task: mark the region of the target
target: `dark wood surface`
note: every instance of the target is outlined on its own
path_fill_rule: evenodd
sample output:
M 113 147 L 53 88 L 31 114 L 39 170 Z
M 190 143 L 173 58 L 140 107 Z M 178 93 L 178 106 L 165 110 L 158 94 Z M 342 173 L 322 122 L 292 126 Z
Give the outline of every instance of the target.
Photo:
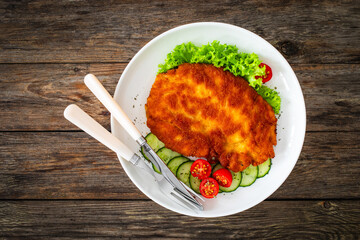
M 106 239 L 111 238 L 167 238 L 190 239 L 202 238 L 319 239 L 360 239 L 360 233 L 360 60 L 359 1 L 273 1 L 267 3 L 260 1 L 75 1 L 7 1 L 0 2 L 0 167 L 0 239 L 63 239 L 86 238 Z M 213 21 L 229 23 L 248 29 L 266 39 L 284 55 L 294 69 L 304 93 L 307 113 L 307 130 L 303 150 L 293 171 L 283 185 L 264 202 L 244 212 L 221 218 L 201 219 L 184 216 L 170 211 L 149 200 L 128 178 L 112 152 L 72 125 L 63 118 L 63 110 L 68 104 L 76 103 L 109 130 L 109 114 L 83 85 L 83 76 L 90 72 L 96 74 L 110 92 L 114 92 L 117 82 L 127 64 L 137 51 L 153 38 L 165 31 L 180 25 L 199 21 Z

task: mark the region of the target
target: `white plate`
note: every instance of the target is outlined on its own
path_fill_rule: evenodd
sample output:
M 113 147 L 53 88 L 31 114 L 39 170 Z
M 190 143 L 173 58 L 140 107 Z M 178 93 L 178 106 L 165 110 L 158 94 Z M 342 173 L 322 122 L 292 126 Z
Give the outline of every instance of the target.
M 304 100 L 299 83 L 291 67 L 282 55 L 269 43 L 254 33 L 239 27 L 223 23 L 204 22 L 185 25 L 172 29 L 156 37 L 142 48 L 130 62 L 124 71 L 118 83 L 114 97 L 144 136 L 149 130 L 146 125 L 145 104 L 158 70 L 158 64 L 163 63 L 166 58 L 167 53 L 171 52 L 176 45 L 190 41 L 197 45 L 206 44 L 218 39 L 222 44 L 235 44 L 243 52 L 258 54 L 261 60 L 271 66 L 273 73 L 273 77 L 268 86 L 277 88 L 282 100 L 281 115 L 278 120 L 277 133 L 278 144 L 275 148 L 275 156 L 270 173 L 261 179 L 257 179 L 255 183 L 249 187 L 239 188 L 234 193 L 223 193 L 218 195 L 216 199 L 206 200 L 203 212 L 195 213 L 179 206 L 164 196 L 157 187 L 156 183 L 151 177 L 122 159 L 120 161 L 125 171 L 133 182 L 144 194 L 157 203 L 173 211 L 190 216 L 203 217 L 219 217 L 234 214 L 250 208 L 261 202 L 277 190 L 289 175 L 296 163 L 302 148 L 305 134 L 306 116 Z M 139 152 L 139 147 L 112 117 L 111 122 L 112 132 L 135 152 Z

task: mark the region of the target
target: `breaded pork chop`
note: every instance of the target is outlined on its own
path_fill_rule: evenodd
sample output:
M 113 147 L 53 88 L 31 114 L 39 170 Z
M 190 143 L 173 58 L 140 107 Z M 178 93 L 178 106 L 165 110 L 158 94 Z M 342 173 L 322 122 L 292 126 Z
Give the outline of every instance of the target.
M 261 164 L 269 158 L 273 158 L 275 154 L 273 148 L 276 143 L 276 128 L 277 120 L 271 106 L 241 77 L 235 77 L 232 73 L 208 64 L 190 64 L 186 63 L 165 73 L 158 74 L 152 88 L 146 104 L 147 125 L 154 134 L 169 148 L 186 156 L 203 157 L 214 160 L 219 160 L 222 165 L 235 172 L 242 171 L 251 164 L 255 166 Z

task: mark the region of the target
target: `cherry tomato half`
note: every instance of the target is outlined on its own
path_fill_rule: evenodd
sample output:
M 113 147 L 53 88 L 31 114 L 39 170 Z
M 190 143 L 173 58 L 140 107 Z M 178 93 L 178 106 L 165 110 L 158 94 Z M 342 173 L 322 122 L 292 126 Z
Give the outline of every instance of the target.
M 218 194 L 219 190 L 219 186 L 216 180 L 212 178 L 207 178 L 203 180 L 202 181 L 200 185 L 200 193 L 206 198 L 213 198 Z
M 273 73 L 272 75 L 272 69 L 267 64 L 263 63 L 262 63 L 258 66 L 260 67 L 264 67 L 264 66 L 266 67 L 265 71 L 265 75 L 261 76 L 255 76 L 256 79 L 261 78 L 263 83 L 265 83 L 269 81 L 272 77 Z
M 213 176 L 217 182 L 218 182 L 220 186 L 226 187 L 230 187 L 232 183 L 232 175 L 230 171 L 227 169 L 223 168 L 218 170 L 213 173 Z
M 209 162 L 203 159 L 197 159 L 192 165 L 190 171 L 192 175 L 192 176 L 196 177 L 201 180 L 209 177 L 211 173 L 211 166 Z

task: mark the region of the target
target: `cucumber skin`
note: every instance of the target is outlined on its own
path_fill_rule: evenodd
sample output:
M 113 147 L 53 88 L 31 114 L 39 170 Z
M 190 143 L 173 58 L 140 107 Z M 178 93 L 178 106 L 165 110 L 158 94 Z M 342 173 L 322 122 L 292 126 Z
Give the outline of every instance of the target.
M 252 182 L 245 184 L 243 184 L 243 180 L 247 178 L 248 175 L 245 173 L 243 172 L 246 171 L 246 169 L 242 172 L 243 176 L 242 177 L 242 181 L 241 179 L 240 186 L 243 187 L 248 187 L 250 186 L 256 181 L 258 173 L 258 166 L 254 166 L 252 167 L 256 167 L 256 176 L 252 177 L 254 178 Z M 249 167 L 252 166 L 251 164 Z
M 215 171 L 220 169 L 224 167 L 219 163 L 217 163 L 217 165 L 216 163 L 212 169 L 211 176 L 212 176 Z
M 219 185 L 219 190 L 221 190 L 223 192 L 232 192 L 238 189 L 242 180 L 242 172 L 234 172 L 230 171 L 232 175 L 233 179 L 233 181 L 230 187 L 223 187 Z M 235 179 L 239 178 L 238 179 L 238 180 Z
M 158 155 L 163 161 L 166 165 L 174 158 L 176 157 L 180 157 L 182 155 L 178 153 L 173 151 L 172 150 L 165 147 L 163 147 L 161 148 L 156 152 Z M 167 150 L 171 151 L 172 155 L 172 156 L 169 157 L 171 158 L 163 158 L 166 157 L 166 155 L 162 157 L 161 158 L 162 154 L 160 153 Z M 157 169 L 154 164 L 152 164 L 153 170 L 158 173 L 161 174 L 160 170 Z
M 147 142 L 154 151 L 156 152 L 160 149 L 166 146 L 165 145 L 165 144 L 158 139 L 157 136 L 150 132 L 150 133 L 145 136 L 145 138 Z M 155 144 L 156 142 L 156 146 L 154 146 L 152 141 L 149 140 L 151 140 L 150 138 L 152 137 L 156 139 Z
M 190 174 L 191 176 L 190 169 L 193 162 L 191 161 L 187 161 L 189 162 L 185 162 L 180 165 L 177 170 L 176 175 L 177 178 L 191 188 L 190 183 Z M 180 175 L 187 174 L 187 179 L 184 179 L 184 177 Z M 182 174 L 181 172 L 183 168 L 185 168 Z
M 174 173 L 175 176 L 180 165 L 188 161 L 189 161 L 191 160 L 187 158 L 182 156 L 181 156 L 173 158 L 169 161 L 167 166 L 168 166 L 170 170 Z M 177 165 L 176 166 L 175 161 L 183 161 Z M 174 166 L 172 165 L 175 164 Z M 183 160 L 180 160 L 181 159 Z
M 156 166 L 152 163 L 152 167 L 154 171 L 160 174 L 161 174 L 160 170 L 158 170 Z
M 143 147 L 141 147 L 140 151 L 142 155 L 146 160 L 150 161 L 148 157 L 145 155 Z
M 268 160 L 258 166 L 258 174 L 257 178 L 261 178 L 265 176 L 270 172 L 272 164 L 272 160 L 270 157 Z M 269 167 L 268 165 L 268 169 L 263 175 L 259 175 L 260 173 L 260 167 L 261 165 L 266 163 L 268 161 L 270 160 Z
M 232 192 L 238 189 L 240 185 L 242 178 L 242 173 L 240 172 L 236 173 L 229 170 L 231 173 L 233 178 L 233 182 L 231 186 L 229 187 L 223 187 L 219 185 L 219 193 L 222 192 Z M 213 176 L 213 173 L 218 170 L 224 168 L 220 163 L 218 163 L 213 167 L 211 175 Z M 234 175 L 237 175 L 237 177 L 237 178 L 241 178 L 236 182 L 234 180 Z M 236 184 L 236 186 L 233 186 L 234 183 L 234 185 Z M 240 176 L 238 176 L 239 175 L 240 173 Z
M 164 162 L 166 164 L 172 159 L 176 157 L 182 156 L 181 155 L 181 154 L 171 150 L 172 149 L 165 148 L 167 147 L 163 147 L 161 148 L 156 152 L 158 155 Z M 167 154 L 164 155 L 163 152 L 168 150 L 171 153 L 170 156 Z
M 152 149 L 156 152 L 160 149 L 164 147 L 166 145 L 158 139 L 154 134 L 150 132 L 151 133 L 148 133 L 145 137 L 145 139 Z M 159 146 L 153 146 L 151 143 L 151 141 L 148 141 L 151 136 L 153 136 L 157 139 L 157 143 L 160 143 L 160 148 L 157 147 Z M 148 157 L 145 155 L 143 147 L 142 146 L 140 151 L 143 156 L 146 160 L 150 161 Z M 158 148 L 155 148 L 156 147 Z
M 193 177 L 190 173 L 190 179 L 189 177 L 190 185 L 191 189 L 195 191 L 196 193 L 201 194 L 200 191 L 199 187 L 200 187 L 201 180 L 197 179 L 199 178 Z
M 243 172 L 239 172 L 240 176 L 240 180 L 238 184 L 234 189 L 229 191 L 228 189 L 234 187 L 232 186 L 231 186 L 227 188 L 220 186 L 219 187 L 219 193 L 223 192 L 227 193 L 228 192 L 232 192 L 236 190 L 240 187 L 246 187 L 250 186 L 255 182 L 257 178 L 261 178 L 267 175 L 269 172 L 271 168 L 272 164 L 272 159 L 268 159 L 270 160 L 268 172 L 267 170 L 263 175 L 259 175 L 260 171 L 259 166 L 255 166 L 257 167 L 257 177 L 254 178 L 254 181 L 246 185 L 241 185 L 242 181 L 244 177 L 244 173 Z M 178 179 L 182 181 L 191 188 L 197 193 L 200 194 L 199 185 L 200 187 L 201 180 L 191 175 L 190 170 L 189 173 L 189 181 L 185 182 L 178 176 L 178 172 L 181 165 L 185 164 L 189 161 L 185 161 L 183 162 L 177 166 L 177 168 L 172 170 L 172 171 L 176 176 Z M 212 170 L 211 177 L 215 171 L 219 169 L 223 168 L 220 163 L 216 163 L 218 164 L 212 165 Z M 165 164 L 169 164 L 173 159 L 181 157 L 186 158 L 180 154 L 178 155 L 180 156 L 176 156 L 173 158 L 169 159 L 167 163 L 165 161 Z M 142 147 L 140 151 L 143 156 L 143 157 L 149 161 L 143 150 L 143 148 Z M 153 135 L 157 138 L 154 134 L 150 132 L 146 135 L 145 139 L 147 139 Z M 160 174 L 161 173 L 152 163 L 153 170 Z M 164 148 L 166 147 L 164 146 L 161 147 L 156 150 L 159 151 Z M 234 180 L 234 176 L 233 174 L 238 174 L 231 171 L 233 178 Z M 159 139 L 158 141 L 163 144 Z M 192 162 L 189 158 L 188 160 Z M 175 169 L 177 171 L 174 173 Z

